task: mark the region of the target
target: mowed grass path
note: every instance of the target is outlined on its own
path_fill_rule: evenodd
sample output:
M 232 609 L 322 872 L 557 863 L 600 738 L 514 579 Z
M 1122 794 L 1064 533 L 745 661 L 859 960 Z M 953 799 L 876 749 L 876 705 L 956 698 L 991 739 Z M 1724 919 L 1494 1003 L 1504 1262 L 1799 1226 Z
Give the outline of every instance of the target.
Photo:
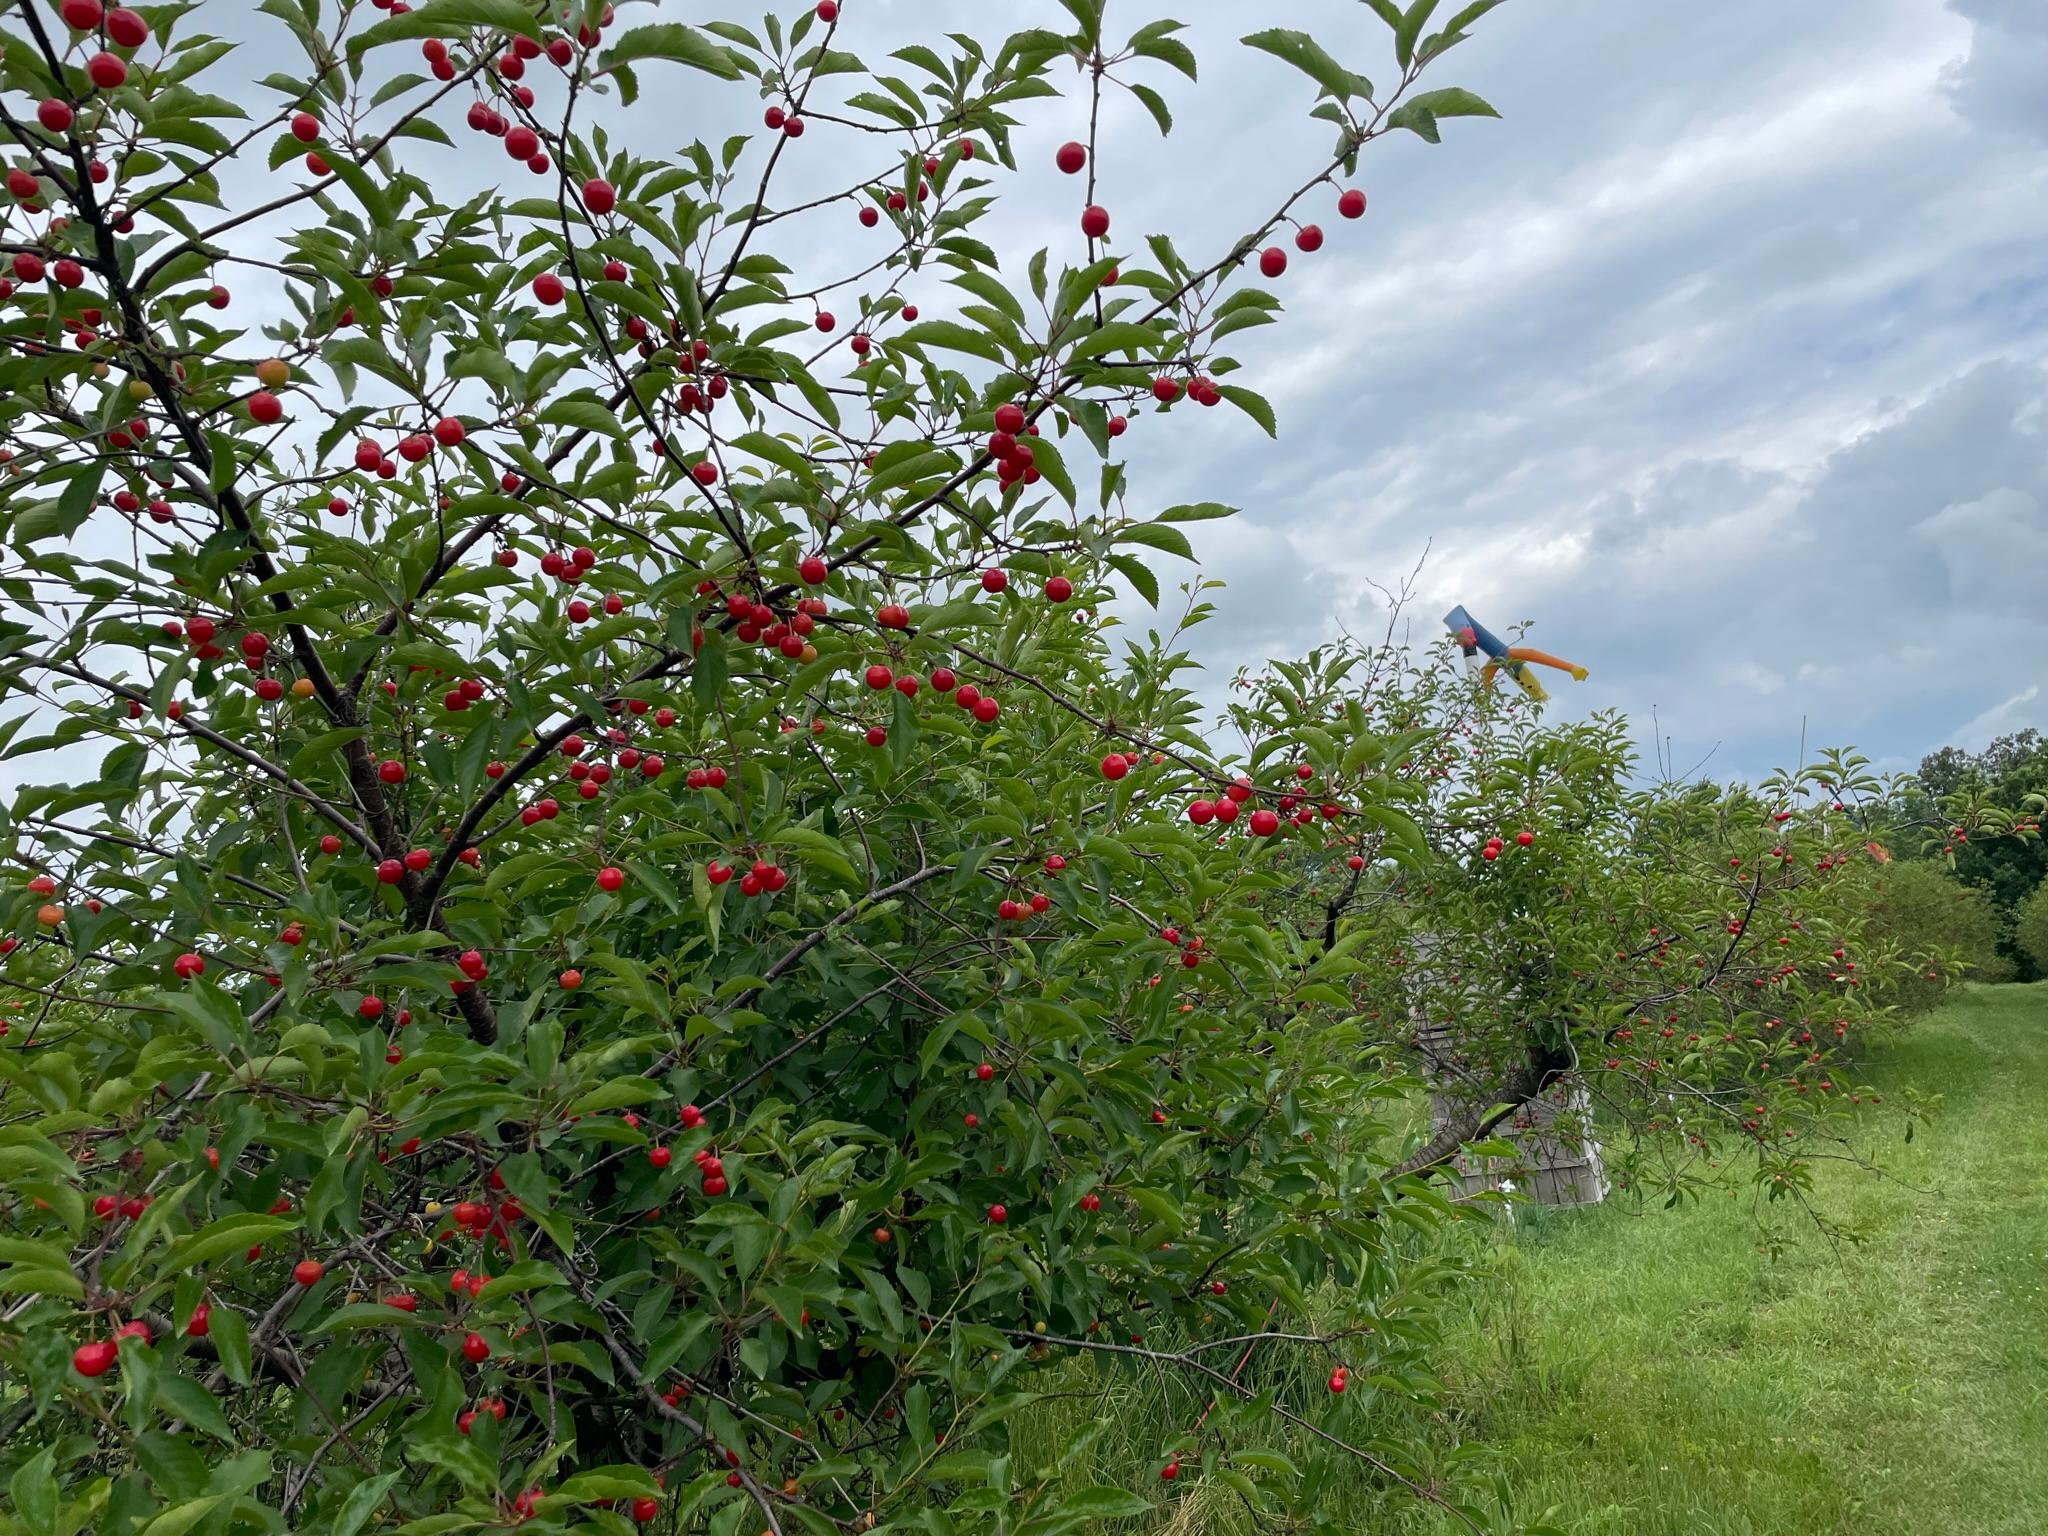
M 1575 1536 L 2037 1536 L 2048 1532 L 2048 985 L 1973 989 L 1917 1025 L 1868 1069 L 1879 1088 L 1945 1095 L 1945 1106 L 1910 1142 L 1880 1149 L 1890 1171 L 1925 1194 L 1836 1163 L 1819 1169 L 1816 1200 L 1866 1233 L 1864 1244 L 1836 1251 L 1816 1234 L 1775 1263 L 1757 1253 L 1757 1228 L 1741 1201 L 1680 1210 L 1523 1211 L 1502 1248 L 1505 1284 L 1482 1288 L 1446 1362 L 1467 1433 L 1500 1448 L 1521 1518 L 1544 1513 Z

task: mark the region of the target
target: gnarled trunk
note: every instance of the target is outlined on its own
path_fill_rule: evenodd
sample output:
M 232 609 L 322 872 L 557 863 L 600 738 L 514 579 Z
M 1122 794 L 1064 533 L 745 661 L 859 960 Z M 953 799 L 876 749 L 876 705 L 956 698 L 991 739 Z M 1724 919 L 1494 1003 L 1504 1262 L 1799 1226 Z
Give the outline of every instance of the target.
M 1590 1095 L 1568 1051 L 1548 1049 L 1532 1040 L 1523 1056 L 1508 1063 L 1470 1059 L 1460 1051 L 1451 1025 L 1428 1021 L 1418 1003 L 1411 1015 L 1431 1107 L 1431 1133 L 1425 1144 L 1396 1168 L 1397 1174 L 1431 1171 L 1455 1181 L 1464 1195 L 1510 1187 L 1538 1205 L 1577 1205 L 1603 1202 L 1609 1189 L 1599 1145 L 1592 1135 Z M 1498 1132 L 1515 1148 L 1512 1156 L 1476 1158 L 1462 1148 Z

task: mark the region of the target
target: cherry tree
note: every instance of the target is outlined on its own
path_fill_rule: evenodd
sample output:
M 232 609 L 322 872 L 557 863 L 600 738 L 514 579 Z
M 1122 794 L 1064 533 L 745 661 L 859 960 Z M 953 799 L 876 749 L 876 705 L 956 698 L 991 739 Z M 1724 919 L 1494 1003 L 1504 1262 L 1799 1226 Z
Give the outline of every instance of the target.
M 1291 849 L 1289 884 L 1267 903 L 1301 932 L 1366 963 L 1331 1011 L 1357 1017 L 1390 1063 L 1409 1060 L 1432 1084 L 1433 1131 L 1396 1165 L 1400 1173 L 1457 1174 L 1467 1193 L 1508 1179 L 1571 1203 L 1602 1197 L 1608 1166 L 1622 1190 L 1662 1200 L 1751 1191 L 1792 1214 L 1767 1224 L 1774 1245 L 1835 1216 L 1807 1203 L 1815 1161 L 1848 1157 L 1872 1165 L 1881 1137 L 1903 1131 L 1920 1106 L 1909 1093 L 1886 1100 L 1860 1079 L 1859 1059 L 1919 999 L 1964 974 L 1956 958 L 1882 922 L 1880 873 L 1896 784 L 1879 779 L 1857 753 L 1826 750 L 1807 766 L 1728 786 L 1640 777 L 1626 721 L 1605 712 L 1584 720 L 1548 718 L 1517 691 L 1472 686 L 1449 640 L 1423 651 L 1395 638 L 1406 594 L 1396 594 L 1388 634 L 1376 645 L 1336 640 L 1303 659 L 1239 673 L 1231 716 L 1251 765 L 1296 763 L 1305 788 L 1275 805 L 1302 825 L 1317 813 L 1319 761 L 1372 776 L 1373 800 L 1339 821 L 1347 834 Z M 1994 814 L 1950 808 L 1979 837 L 2030 834 Z
M 1097 185 L 1102 99 L 1128 94 L 1167 130 L 1198 69 L 1173 20 L 1113 28 L 1101 0 L 1066 0 L 1045 29 L 937 37 L 864 58 L 859 0 L 739 25 L 593 2 L 265 0 L 252 20 L 293 65 L 255 80 L 204 5 L 25 0 L 0 17 L 9 186 L 0 358 L 8 755 L 51 765 L 6 816 L 20 881 L 8 915 L 1 1341 L 12 1508 L 25 1530 L 454 1527 L 772 1531 L 1080 1529 L 1218 1481 L 1274 1526 L 1346 1529 L 1321 1493 L 1337 1464 L 1475 1529 L 1492 1518 L 1429 1413 L 1428 1308 L 1456 1267 L 1413 1263 L 1402 1235 L 1453 1210 L 1425 1180 L 1394 1176 L 1389 1073 L 1344 1007 L 1365 962 L 1268 911 L 1295 853 L 1404 823 L 1392 757 L 1304 731 L 1285 762 L 1212 750 L 1173 622 L 1113 647 L 1112 598 L 1153 605 L 1211 503 L 1160 507 L 1128 473 L 1118 442 L 1223 406 L 1276 430 L 1226 342 L 1281 315 L 1275 284 L 1366 213 L 1357 162 L 1376 140 L 1492 112 L 1476 95 L 1422 81 L 1498 0 L 1346 8 L 1338 52 L 1391 55 L 1376 84 L 1305 33 L 1267 29 L 1243 41 L 1291 66 L 1332 147 L 1213 251 L 1128 227 Z M 1112 1483 L 1009 1456 L 1006 1422 L 1038 1395 L 1126 1367 L 1168 1372 L 1215 1401 Z M 984 241 L 1026 118 L 1068 124 L 1063 241 L 1000 253 Z M 634 99 L 676 103 L 674 144 L 628 142 L 606 119 Z M 419 168 L 457 142 L 504 172 L 472 193 Z M 1223 1361 L 1252 1342 L 1311 1369 L 1313 1391 Z M 848 167 L 829 196 L 784 192 L 795 164 Z M 828 241 L 838 269 L 815 281 L 779 257 Z M 254 284 L 277 319 L 253 332 L 236 317 Z M 761 126 L 704 141 L 696 111 Z

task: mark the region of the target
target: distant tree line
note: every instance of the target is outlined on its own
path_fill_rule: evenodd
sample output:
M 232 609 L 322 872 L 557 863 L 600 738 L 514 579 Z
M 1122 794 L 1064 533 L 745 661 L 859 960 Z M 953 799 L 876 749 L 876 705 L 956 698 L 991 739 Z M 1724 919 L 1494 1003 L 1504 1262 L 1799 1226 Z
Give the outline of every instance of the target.
M 1884 846 L 1895 858 L 1879 888 L 1885 925 L 1955 949 L 1977 980 L 2037 980 L 2048 974 L 2048 848 L 2037 834 L 2048 795 L 2048 741 L 2032 727 L 1998 737 L 1978 753 L 1947 745 L 1923 757 L 1915 778 L 1903 781 L 1887 807 Z M 2004 824 L 2019 835 L 1973 836 L 1961 827 Z

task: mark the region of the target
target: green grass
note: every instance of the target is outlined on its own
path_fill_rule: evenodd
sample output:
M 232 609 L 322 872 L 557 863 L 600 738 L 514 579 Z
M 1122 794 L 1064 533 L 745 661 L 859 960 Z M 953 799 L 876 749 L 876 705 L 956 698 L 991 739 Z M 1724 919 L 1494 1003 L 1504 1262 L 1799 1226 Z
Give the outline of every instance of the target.
M 1908 1144 L 1883 1149 L 1893 1183 L 1839 1164 L 1820 1170 L 1816 1198 L 1865 1233 L 1864 1243 L 1837 1253 L 1819 1238 L 1774 1263 L 1755 1252 L 1756 1227 L 1741 1203 L 1676 1211 L 1523 1211 L 1503 1245 L 1503 1283 L 1475 1292 L 1475 1314 L 1455 1334 L 1448 1369 L 1473 1435 L 1500 1448 L 1523 1516 L 1554 1506 L 1573 1536 L 1913 1536 L 1936 1531 L 1998 1536 L 2048 1532 L 2048 1140 L 2041 1135 L 2048 1095 L 2048 985 L 1974 989 L 1917 1026 L 1870 1068 L 1873 1081 L 1946 1096 L 1943 1111 Z
M 1946 1098 L 1912 1142 L 1873 1147 L 1891 1178 L 1836 1162 L 1817 1169 L 1815 1203 L 1862 1233 L 1862 1243 L 1836 1249 L 1816 1231 L 1775 1261 L 1758 1251 L 1760 1229 L 1745 1197 L 1675 1210 L 1519 1208 L 1514 1222 L 1475 1236 L 1496 1261 L 1497 1279 L 1475 1285 L 1450 1325 L 1441 1360 L 1451 1410 L 1434 1425 L 1434 1441 L 1489 1448 L 1518 1521 L 1543 1519 L 1578 1536 L 2039 1536 L 2048 1529 L 2048 1051 L 2048 984 L 1972 989 L 1910 1029 L 1863 1074 L 1882 1089 Z M 1190 1422 L 1200 1398 L 1152 1376 L 1111 1383 L 1102 1434 L 1062 1470 L 1146 1490 L 1163 1431 Z M 1165 1536 L 1252 1536 L 1245 1510 L 1227 1488 L 1201 1483 L 1177 1489 L 1157 1530 Z M 1013 1453 L 1023 1467 L 1063 1463 L 1061 1448 L 1102 1401 L 1091 1390 L 1013 1421 Z M 1361 1484 L 1325 1490 L 1359 1536 L 1448 1536 L 1459 1528 L 1431 1512 L 1391 1507 Z

